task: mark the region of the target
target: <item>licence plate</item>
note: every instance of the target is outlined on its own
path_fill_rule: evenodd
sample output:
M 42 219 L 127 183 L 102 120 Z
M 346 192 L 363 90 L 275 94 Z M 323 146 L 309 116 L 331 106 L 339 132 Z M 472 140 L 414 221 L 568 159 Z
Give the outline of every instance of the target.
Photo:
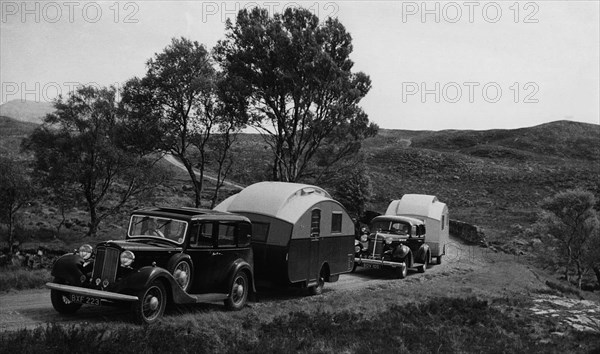
M 72 294 L 70 296 L 70 300 L 73 302 L 83 304 L 93 305 L 98 306 L 100 305 L 100 300 L 101 299 L 87 296 Z
M 365 267 L 368 268 L 376 269 L 380 269 L 380 265 L 374 264 L 364 264 Z

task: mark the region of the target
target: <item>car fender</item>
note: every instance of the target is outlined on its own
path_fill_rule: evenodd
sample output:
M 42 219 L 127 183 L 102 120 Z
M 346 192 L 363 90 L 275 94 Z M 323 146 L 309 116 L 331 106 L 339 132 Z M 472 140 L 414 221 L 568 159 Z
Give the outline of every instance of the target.
M 84 264 L 85 262 L 83 258 L 77 254 L 65 254 L 55 261 L 52 268 L 51 275 L 67 285 L 80 286 L 82 285 L 86 278 L 84 272 Z
M 147 266 L 139 269 L 135 272 L 127 276 L 122 283 L 127 285 L 127 289 L 122 290 L 133 295 L 134 295 L 138 292 L 143 290 L 150 286 L 153 281 L 158 280 L 162 281 L 166 287 L 172 301 L 176 303 L 190 303 L 195 301 L 187 293 L 183 291 L 169 271 L 161 267 L 153 266 Z
M 236 273 L 241 270 L 245 270 L 250 274 L 249 281 L 251 285 L 250 291 L 250 295 L 255 295 L 256 291 L 254 280 L 253 268 L 248 262 L 240 258 L 239 258 L 233 262 L 231 268 L 227 277 L 227 281 L 226 285 L 228 289 L 230 289 L 230 284 L 231 284 Z M 228 293 L 229 296 L 232 295 Z
M 417 261 L 423 264 L 426 257 L 428 252 L 431 253 L 429 245 L 425 244 L 423 244 L 417 251 L 415 256 Z

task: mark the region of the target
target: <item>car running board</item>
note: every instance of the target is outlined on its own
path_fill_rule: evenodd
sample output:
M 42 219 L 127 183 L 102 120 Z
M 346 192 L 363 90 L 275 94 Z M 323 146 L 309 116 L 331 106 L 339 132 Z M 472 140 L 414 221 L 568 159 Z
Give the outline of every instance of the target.
M 217 293 L 209 293 L 205 294 L 188 294 L 190 297 L 194 299 L 196 303 L 207 303 L 221 301 L 225 300 L 229 297 L 228 296 L 227 294 Z

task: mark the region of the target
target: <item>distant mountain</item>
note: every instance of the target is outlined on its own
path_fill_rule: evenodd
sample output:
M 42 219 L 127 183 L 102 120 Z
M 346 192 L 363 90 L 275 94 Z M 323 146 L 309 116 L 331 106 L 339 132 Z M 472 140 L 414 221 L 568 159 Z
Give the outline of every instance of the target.
M 18 99 L 1 104 L 0 107 L 0 116 L 9 117 L 22 122 L 27 122 L 41 124 L 46 114 L 54 112 L 54 108 L 52 103 L 44 102 L 39 102 L 25 101 Z

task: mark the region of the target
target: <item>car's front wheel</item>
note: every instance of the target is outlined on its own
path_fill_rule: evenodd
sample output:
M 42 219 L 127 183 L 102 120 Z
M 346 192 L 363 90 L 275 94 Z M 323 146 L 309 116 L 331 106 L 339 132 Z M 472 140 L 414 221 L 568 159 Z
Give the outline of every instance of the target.
M 406 263 L 402 263 L 399 267 L 395 268 L 396 274 L 399 279 L 405 279 L 408 273 L 408 267 Z
M 243 308 L 246 304 L 248 296 L 249 290 L 249 284 L 248 277 L 244 271 L 240 271 L 235 274 L 231 286 L 231 291 L 230 295 L 224 302 L 227 309 L 232 310 L 239 310 Z
M 81 308 L 82 304 L 73 302 L 69 298 L 67 293 L 57 290 L 51 289 L 50 295 L 52 304 L 54 309 L 58 312 L 62 314 L 72 314 Z M 56 284 L 61 282 L 55 279 Z
M 163 314 L 166 306 L 167 296 L 164 285 L 160 281 L 155 280 L 143 291 L 139 292 L 138 297 L 140 299 L 132 304 L 132 309 L 135 321 L 140 324 L 148 324 L 156 322 Z

